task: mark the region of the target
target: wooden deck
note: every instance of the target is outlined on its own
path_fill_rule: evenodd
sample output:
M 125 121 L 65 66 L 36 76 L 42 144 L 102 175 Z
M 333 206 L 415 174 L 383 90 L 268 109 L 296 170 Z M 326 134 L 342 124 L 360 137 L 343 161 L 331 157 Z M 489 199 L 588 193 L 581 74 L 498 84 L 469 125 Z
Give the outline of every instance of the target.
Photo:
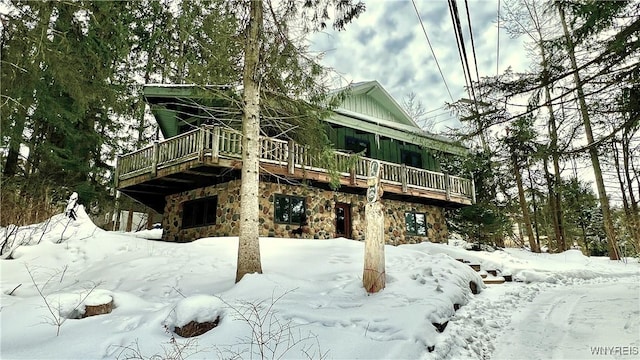
M 231 129 L 209 126 L 199 128 L 119 157 L 116 168 L 116 187 L 126 194 L 162 213 L 166 195 L 223 181 L 232 177 L 229 173 L 242 167 L 241 154 L 242 133 Z M 337 173 L 332 174 L 324 168 L 322 160 L 312 157 L 303 145 L 264 136 L 261 140 L 261 173 L 328 183 L 337 175 L 342 186 L 363 189 L 367 187 L 367 173 L 371 159 L 335 151 L 331 161 L 336 163 Z M 381 179 L 385 193 L 421 198 L 447 203 L 452 206 L 471 205 L 475 200 L 473 182 L 468 179 L 380 160 L 382 166 Z

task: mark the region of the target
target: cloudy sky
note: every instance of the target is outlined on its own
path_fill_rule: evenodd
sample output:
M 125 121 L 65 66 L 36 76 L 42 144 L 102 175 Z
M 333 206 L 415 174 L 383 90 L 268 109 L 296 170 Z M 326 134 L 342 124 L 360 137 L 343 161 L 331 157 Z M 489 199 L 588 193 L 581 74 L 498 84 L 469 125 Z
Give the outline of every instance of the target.
M 448 93 L 421 27 L 411 0 L 365 0 L 367 11 L 341 32 L 329 31 L 315 35 L 312 39 L 312 50 L 326 52 L 322 64 L 332 68 L 340 74 L 344 82 L 377 80 L 400 103 L 408 93 L 415 92 L 436 122 L 435 133 L 444 130 L 446 126 L 457 127 L 457 120 L 448 111 L 443 109 L 445 102 L 453 102 Z M 454 101 L 463 98 L 470 98 L 464 87 L 465 82 L 451 19 L 446 0 L 416 0 L 415 2 Z M 468 0 L 480 78 L 496 74 L 498 29 L 497 20 L 498 0 Z M 498 67 L 500 72 L 510 66 L 516 70 L 521 70 L 529 66 L 521 40 L 511 38 L 501 29 Z M 458 6 L 472 73 L 474 74 L 471 45 L 464 1 L 460 0 Z

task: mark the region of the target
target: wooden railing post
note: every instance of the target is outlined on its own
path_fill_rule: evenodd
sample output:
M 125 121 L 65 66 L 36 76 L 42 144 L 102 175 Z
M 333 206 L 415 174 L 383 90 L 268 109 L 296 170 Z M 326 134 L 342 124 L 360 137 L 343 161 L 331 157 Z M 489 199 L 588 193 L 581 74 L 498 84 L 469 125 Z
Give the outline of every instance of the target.
M 219 158 L 220 138 L 220 127 L 216 126 L 213 130 L 212 149 L 212 162 L 217 163 Z
M 158 141 L 154 139 L 152 154 L 151 174 L 155 177 L 157 174 L 157 169 L 159 156 L 158 152 L 159 150 Z
M 402 192 L 406 193 L 407 191 L 407 169 L 406 164 L 401 164 L 400 173 L 401 180 L 402 186 Z
M 356 179 L 357 169 L 356 171 L 357 164 L 359 160 L 357 158 L 356 161 L 349 160 L 350 165 L 349 169 L 350 177 L 350 184 L 352 185 L 356 185 Z M 349 155 L 350 160 L 351 159 L 355 156 L 358 156 L 356 155 Z
M 450 181 L 449 174 L 444 174 L 444 178 L 446 195 L 446 200 L 450 200 L 451 196 Z
M 200 127 L 198 133 L 197 132 L 198 140 L 198 158 L 200 163 L 204 163 L 205 143 L 205 134 L 206 130 L 204 127 Z
M 293 140 L 289 140 L 287 145 L 288 147 L 287 161 L 288 171 L 289 174 L 294 174 L 295 168 L 295 144 Z

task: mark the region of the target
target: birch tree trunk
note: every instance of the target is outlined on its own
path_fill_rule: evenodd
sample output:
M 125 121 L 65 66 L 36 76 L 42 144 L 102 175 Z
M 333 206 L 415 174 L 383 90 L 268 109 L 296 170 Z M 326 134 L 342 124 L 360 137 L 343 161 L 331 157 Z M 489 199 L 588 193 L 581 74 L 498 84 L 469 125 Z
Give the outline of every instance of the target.
M 245 48 L 243 83 L 244 87 L 243 99 L 244 103 L 243 124 L 241 185 L 240 194 L 240 222 L 236 282 L 240 281 L 246 273 L 262 273 L 259 242 L 259 146 L 260 124 L 260 110 L 259 75 L 257 71 L 260 47 L 259 40 L 263 19 L 263 5 L 262 0 L 251 0 L 250 5 L 250 17 Z
M 603 216 L 605 234 L 606 234 L 608 242 L 608 250 L 610 259 L 615 260 L 620 260 L 615 231 L 612 218 L 601 169 L 597 149 L 595 145 L 592 131 L 590 118 L 587 106 L 580 76 L 578 72 L 578 68 L 574 50 L 574 44 L 569 33 L 564 11 L 561 6 L 558 6 L 559 12 L 564 34 L 567 44 L 567 49 L 573 72 L 573 76 L 578 98 L 579 110 L 584 124 L 585 132 L 589 146 L 589 152 L 596 182 L 599 199 Z

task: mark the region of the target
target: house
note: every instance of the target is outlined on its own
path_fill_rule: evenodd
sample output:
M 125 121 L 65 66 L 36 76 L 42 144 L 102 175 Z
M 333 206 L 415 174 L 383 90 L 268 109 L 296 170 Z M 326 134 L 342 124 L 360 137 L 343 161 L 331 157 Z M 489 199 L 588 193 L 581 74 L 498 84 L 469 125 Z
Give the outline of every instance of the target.
M 394 245 L 426 241 L 441 242 L 448 238 L 444 209 L 473 204 L 475 195 L 472 180 L 441 173 L 437 155 L 458 156 L 466 154 L 465 148 L 445 138 L 422 131 L 377 81 L 354 84 L 332 116 L 325 120 L 327 133 L 336 150 L 333 155 L 338 166 L 338 174 L 331 175 L 301 144 L 272 137 L 261 137 L 260 220 L 260 235 L 267 237 L 292 237 L 297 234 L 316 239 L 342 237 L 363 241 L 368 167 L 373 158 L 379 160 L 381 165 L 381 181 L 384 191 L 386 242 Z M 116 168 L 116 186 L 123 193 L 163 214 L 163 240 L 181 242 L 209 236 L 237 236 L 239 232 L 239 200 L 242 134 L 231 124 L 218 121 L 215 111 L 225 97 L 205 99 L 197 87 L 180 85 L 147 85 L 143 92 L 165 139 L 131 153 L 119 156 Z M 335 190 L 328 185 L 336 175 L 341 186 Z M 192 105 L 199 103 L 208 103 L 207 111 Z M 220 87 L 217 92 L 232 94 L 232 90 Z

